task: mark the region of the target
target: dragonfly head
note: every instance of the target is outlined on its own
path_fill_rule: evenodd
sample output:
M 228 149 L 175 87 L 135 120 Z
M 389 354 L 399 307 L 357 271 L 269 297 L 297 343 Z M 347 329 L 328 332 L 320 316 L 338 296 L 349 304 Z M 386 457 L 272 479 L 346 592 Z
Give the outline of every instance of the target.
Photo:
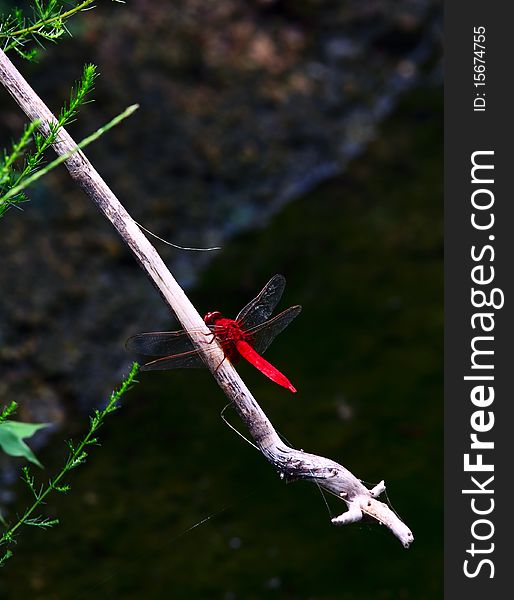
M 218 311 L 214 311 L 207 313 L 204 318 L 204 322 L 208 325 L 213 325 L 217 322 L 216 321 L 222 318 L 222 314 Z

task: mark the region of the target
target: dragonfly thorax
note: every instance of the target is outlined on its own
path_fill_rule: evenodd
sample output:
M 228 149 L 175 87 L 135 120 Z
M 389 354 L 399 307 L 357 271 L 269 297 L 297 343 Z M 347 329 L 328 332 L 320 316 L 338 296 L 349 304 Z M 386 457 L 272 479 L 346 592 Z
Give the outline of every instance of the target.
M 234 345 L 237 341 L 242 340 L 251 339 L 251 336 L 247 335 L 241 328 L 238 322 L 232 319 L 224 317 L 219 311 L 213 311 L 206 314 L 204 318 L 205 323 L 209 326 L 216 336 L 221 344 L 225 352 L 230 354 L 228 356 L 231 360 L 235 357 L 234 350 Z

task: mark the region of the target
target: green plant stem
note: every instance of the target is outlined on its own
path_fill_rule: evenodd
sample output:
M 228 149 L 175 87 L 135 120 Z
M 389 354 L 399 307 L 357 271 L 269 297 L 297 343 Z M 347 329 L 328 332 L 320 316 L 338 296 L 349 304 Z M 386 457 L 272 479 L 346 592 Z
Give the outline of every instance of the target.
M 65 161 L 76 152 L 93 142 L 110 129 L 118 124 L 138 109 L 139 105 L 135 104 L 130 106 L 124 111 L 98 130 L 83 140 L 72 150 L 65 154 L 60 156 L 40 170 L 25 179 L 19 184 L 8 191 L 0 200 L 0 205 L 6 202 L 11 198 L 17 195 L 24 189 L 54 168 Z
M 38 122 L 37 121 L 29 124 L 25 129 L 19 141 L 13 145 L 11 154 L 8 156 L 3 164 L 0 168 L 0 184 L 4 183 L 4 179 L 11 169 L 13 165 L 22 155 L 25 149 L 28 145 L 36 128 L 37 128 Z
M 79 107 L 86 102 L 86 98 L 92 89 L 96 74 L 96 66 L 89 64 L 84 67 L 83 75 L 71 92 L 69 102 L 64 104 L 57 120 L 50 125 L 50 132 L 46 137 L 40 133 L 34 133 L 35 129 L 40 125 L 40 121 L 36 119 L 26 127 L 19 142 L 13 145 L 12 153 L 5 155 L 4 160 L 0 162 L 0 211 L 0 218 L 5 213 L 9 205 L 24 201 L 26 197 L 21 193 L 10 197 L 9 201 L 3 200 L 2 193 L 6 194 L 2 188 L 14 188 L 24 181 L 31 173 L 35 173 L 38 166 L 41 162 L 46 151 L 55 141 L 59 130 L 72 120 L 77 113 Z M 21 157 L 32 138 L 34 138 L 35 146 L 35 151 L 26 156 L 24 169 L 15 177 L 11 172 L 13 165 L 17 159 Z
M 47 496 L 53 491 L 65 492 L 69 487 L 61 487 L 60 484 L 65 475 L 74 468 L 85 462 L 87 455 L 85 448 L 97 442 L 94 434 L 102 425 L 107 415 L 113 412 L 118 408 L 117 404 L 135 380 L 139 367 L 138 363 L 133 363 L 131 371 L 118 389 L 111 394 L 109 401 L 103 410 L 96 410 L 94 415 L 90 419 L 90 427 L 87 433 L 76 447 L 70 446 L 71 451 L 65 464 L 56 477 L 50 480 L 47 486 L 39 492 L 35 491 L 32 479 L 28 474 L 28 470 L 24 471 L 26 481 L 35 496 L 35 501 L 25 511 L 22 517 L 4 533 L 0 539 L 0 545 L 12 542 L 16 531 L 24 524 L 38 525 L 42 527 L 48 527 L 58 523 L 58 520 L 27 523 L 30 517 L 44 502 Z M 9 549 L 0 560 L 0 566 L 13 555 Z
M 11 415 L 15 412 L 17 407 L 17 403 L 13 400 L 9 405 L 5 407 L 0 415 L 0 423 L 4 422 Z
M 0 33 L 0 38 L 9 38 L 17 36 L 26 36 L 31 33 L 35 32 L 45 26 L 57 21 L 62 21 L 85 9 L 95 1 L 93 0 L 84 0 L 83 2 L 71 9 L 42 21 L 39 21 L 28 27 L 17 30 L 13 32 Z M 6 52 L 13 48 L 17 43 L 15 39 L 3 50 Z

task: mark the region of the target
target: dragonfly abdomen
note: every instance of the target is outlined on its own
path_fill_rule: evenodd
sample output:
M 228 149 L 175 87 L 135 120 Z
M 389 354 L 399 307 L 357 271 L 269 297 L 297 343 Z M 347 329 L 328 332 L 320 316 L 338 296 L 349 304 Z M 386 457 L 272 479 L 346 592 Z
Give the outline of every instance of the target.
M 244 340 L 241 340 L 236 343 L 237 352 L 268 378 L 283 387 L 294 393 L 297 391 L 296 390 L 287 377 L 262 357 Z

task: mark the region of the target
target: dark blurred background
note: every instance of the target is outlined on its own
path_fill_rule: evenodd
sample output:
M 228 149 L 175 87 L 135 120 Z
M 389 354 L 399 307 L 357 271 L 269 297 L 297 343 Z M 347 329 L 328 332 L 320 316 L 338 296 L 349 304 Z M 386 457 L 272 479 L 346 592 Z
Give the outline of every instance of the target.
M 142 105 L 135 115 L 86 150 L 88 156 L 136 220 L 163 238 L 186 246 L 223 246 L 219 252 L 195 253 L 175 250 L 156 241 L 156 246 L 201 313 L 218 308 L 231 317 L 277 272 L 289 281 L 280 309 L 300 302 L 304 312 L 272 345 L 266 356 L 289 376 L 300 392 L 293 397 L 244 364 L 239 371 L 279 431 L 295 446 L 335 459 L 371 485 L 385 478 L 392 505 L 413 531 L 416 540 L 408 551 L 385 529 L 367 522 L 337 529 L 329 521 L 345 507 L 304 482 L 286 487 L 263 458 L 224 424 L 219 414 L 226 402 L 208 372 L 196 371 L 145 374 L 101 433 L 102 446 L 93 450 L 87 465 L 73 474 L 70 494 L 50 499 L 45 509 L 62 524 L 51 532 L 24 531 L 0 582 L 1 598 L 162 598 L 430 599 L 442 597 L 442 127 L 441 6 L 437 0 L 304 1 L 244 0 L 134 0 L 126 5 L 105 2 L 71 22 L 72 37 L 46 49 L 36 64 L 15 62 L 53 111 L 58 111 L 86 62 L 95 62 L 100 72 L 93 99 L 69 130 L 79 140 L 135 101 Z M 0 402 L 18 401 L 20 419 L 54 423 L 53 429 L 36 440 L 37 453 L 52 474 L 67 455 L 64 440 L 82 435 L 91 409 L 102 403 L 130 365 L 123 341 L 134 332 L 177 328 L 169 311 L 106 220 L 60 169 L 29 191 L 30 202 L 0 220 Z M 17 482 L 21 463 L 3 462 L 0 500 L 10 519 L 29 500 Z M 0 138 L 4 147 L 21 133 L 25 118 L 6 92 L 0 95 Z M 244 432 L 235 413 L 225 415 Z

